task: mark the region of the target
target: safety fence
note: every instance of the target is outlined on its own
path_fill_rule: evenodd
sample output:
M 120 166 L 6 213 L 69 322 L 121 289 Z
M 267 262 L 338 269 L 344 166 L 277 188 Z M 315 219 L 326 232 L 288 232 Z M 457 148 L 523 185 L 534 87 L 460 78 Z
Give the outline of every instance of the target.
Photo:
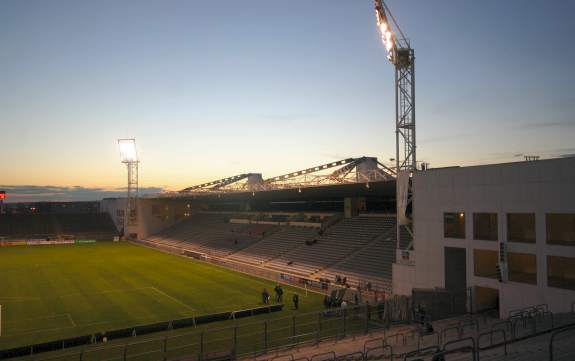
M 398 333 L 383 333 L 383 337 L 374 338 L 363 342 L 363 349 L 358 349 L 341 355 L 333 351 L 322 351 L 307 357 L 297 356 L 287 353 L 267 358 L 259 357 L 257 361 L 349 361 L 392 360 L 416 361 L 426 360 L 435 361 L 451 359 L 474 361 L 487 360 L 504 360 L 510 353 L 508 349 L 515 343 L 519 343 L 515 351 L 513 359 L 540 361 L 546 360 L 555 361 L 570 361 L 575 359 L 575 322 L 557 326 L 559 320 L 550 321 L 548 327 L 535 329 L 521 319 L 510 319 L 491 324 L 491 331 L 487 319 L 475 316 L 466 316 L 453 326 L 448 326 L 439 332 L 428 333 L 418 327 L 414 327 Z M 542 311 L 523 315 L 527 318 L 553 318 L 552 314 Z M 512 333 L 512 328 L 501 327 L 508 323 L 516 328 L 516 337 Z M 537 344 L 533 349 L 526 348 L 526 344 Z M 540 346 L 549 345 L 547 354 Z M 531 310 L 543 309 L 539 306 L 531 307 Z M 563 317 L 568 321 L 572 318 Z
M 221 321 L 233 320 L 281 311 L 283 308 L 283 304 L 272 305 L 248 309 L 199 316 L 131 327 L 122 329 L 110 330 L 93 334 L 80 336 L 10 349 L 4 350 L 0 350 L 0 359 L 5 359 L 30 355 L 36 355 L 52 351 L 63 350 L 87 345 L 102 344 L 117 340 L 129 338 L 166 331 L 170 331 L 203 325 L 209 323 Z M 127 347 L 125 352 L 128 352 Z
M 221 358 L 232 359 L 242 356 L 256 356 L 270 351 L 277 352 L 301 345 L 318 343 L 323 340 L 338 340 L 347 336 L 359 335 L 386 328 L 393 324 L 409 322 L 407 319 L 390 320 L 391 315 L 405 316 L 403 313 L 391 310 L 386 312 L 384 307 L 363 305 L 329 309 L 322 312 L 311 313 L 247 323 L 236 323 L 232 326 L 214 329 L 193 331 L 179 334 L 175 332 L 165 335 L 143 339 L 135 338 L 120 342 L 110 342 L 106 345 L 101 340 L 96 344 L 73 350 L 57 352 L 50 355 L 29 356 L 29 359 L 41 361 L 88 360 L 110 361 L 115 360 L 171 360 L 183 357 L 187 360 L 204 360 Z M 395 307 L 388 300 L 387 307 Z M 405 299 L 395 303 L 409 302 Z

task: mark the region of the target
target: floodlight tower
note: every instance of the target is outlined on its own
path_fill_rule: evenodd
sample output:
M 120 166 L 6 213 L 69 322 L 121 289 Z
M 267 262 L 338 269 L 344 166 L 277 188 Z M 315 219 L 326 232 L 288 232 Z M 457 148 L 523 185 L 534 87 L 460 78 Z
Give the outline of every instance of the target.
M 128 229 L 135 227 L 137 224 L 138 176 L 138 162 L 135 139 L 118 139 L 118 144 L 122 163 L 126 164 L 128 177 L 126 206 L 124 216 L 124 234 L 129 234 Z
M 4 200 L 6 197 L 6 192 L 4 191 L 0 191 L 0 215 L 3 214 L 4 214 Z
M 375 0 L 375 6 L 377 25 L 381 34 L 382 40 L 387 52 L 387 58 L 395 66 L 395 92 L 396 114 L 396 179 L 397 185 L 396 189 L 397 219 L 397 244 L 400 249 L 400 234 L 401 226 L 405 226 L 408 232 L 412 233 L 412 221 L 406 209 L 412 204 L 412 194 L 411 177 L 416 170 L 415 101 L 415 61 L 414 50 L 411 46 L 409 41 L 404 35 L 387 6 L 383 0 Z M 392 28 L 392 23 L 396 29 L 397 37 Z M 392 22 L 388 20 L 388 15 Z

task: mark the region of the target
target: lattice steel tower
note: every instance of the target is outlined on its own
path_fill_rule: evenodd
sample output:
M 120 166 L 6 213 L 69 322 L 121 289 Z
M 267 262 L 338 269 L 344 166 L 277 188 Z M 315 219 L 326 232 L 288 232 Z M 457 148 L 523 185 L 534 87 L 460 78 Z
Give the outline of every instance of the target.
M 119 139 L 118 142 L 122 163 L 126 164 L 128 179 L 127 185 L 126 204 L 124 215 L 124 234 L 130 234 L 129 229 L 137 226 L 138 220 L 137 210 L 138 202 L 138 166 L 139 162 L 136 149 L 135 139 Z
M 377 24 L 380 31 L 383 43 L 387 51 L 387 58 L 395 67 L 396 136 L 396 173 L 397 185 L 396 189 L 397 197 L 397 244 L 400 249 L 401 225 L 412 235 L 412 221 L 408 210 L 412 205 L 412 187 L 411 178 L 416 169 L 415 99 L 415 60 L 414 51 L 383 0 L 375 0 L 375 7 Z M 388 20 L 388 14 L 400 36 L 396 37 Z M 412 244 L 402 246 L 408 249 Z

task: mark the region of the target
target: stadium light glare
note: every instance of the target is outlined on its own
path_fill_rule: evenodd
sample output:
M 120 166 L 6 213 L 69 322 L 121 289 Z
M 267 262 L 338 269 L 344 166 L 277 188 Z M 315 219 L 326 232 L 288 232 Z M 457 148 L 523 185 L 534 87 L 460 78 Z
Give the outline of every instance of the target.
M 376 6 L 376 15 L 377 25 L 380 32 L 381 38 L 384 45 L 388 54 L 387 55 L 388 60 L 393 61 L 395 49 L 395 44 L 394 35 L 390 28 L 388 20 L 384 10 L 378 3 Z
M 135 139 L 119 139 L 118 144 L 120 152 L 121 161 L 124 163 L 133 163 L 138 162 Z

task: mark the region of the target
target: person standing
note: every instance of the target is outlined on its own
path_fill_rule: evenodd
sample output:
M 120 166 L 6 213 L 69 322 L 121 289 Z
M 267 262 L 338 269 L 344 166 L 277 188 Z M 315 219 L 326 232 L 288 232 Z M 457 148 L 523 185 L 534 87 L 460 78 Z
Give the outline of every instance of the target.
M 295 293 L 292 298 L 293 303 L 295 311 L 296 310 L 298 310 L 299 306 L 299 295 L 296 293 Z
M 262 303 L 264 304 L 268 304 L 269 299 L 269 295 L 266 289 L 264 288 L 262 292 Z

